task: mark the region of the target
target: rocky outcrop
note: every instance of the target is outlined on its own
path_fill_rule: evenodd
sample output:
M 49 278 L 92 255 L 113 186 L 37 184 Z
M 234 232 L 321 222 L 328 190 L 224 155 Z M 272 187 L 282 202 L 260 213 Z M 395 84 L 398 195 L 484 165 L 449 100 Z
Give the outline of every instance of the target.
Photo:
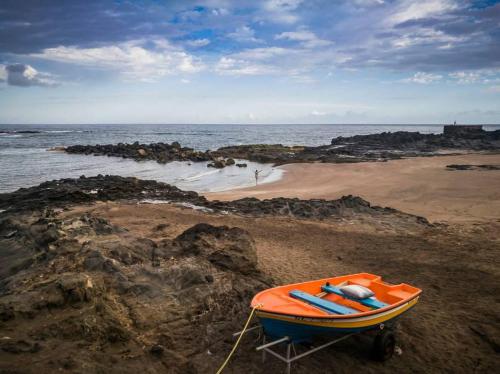
M 496 170 L 500 170 L 500 165 L 486 165 L 488 164 L 482 165 L 461 164 L 450 164 L 452 165 L 448 165 L 445 167 L 449 170 Z
M 379 149 L 404 151 L 431 152 L 440 149 L 492 150 L 500 150 L 500 130 L 492 131 L 487 131 L 483 130 L 479 127 L 474 127 L 469 131 L 464 130 L 460 131 L 448 131 L 442 134 L 422 134 L 418 132 L 410 132 L 400 131 L 392 133 L 390 132 L 384 132 L 379 134 L 363 135 L 358 135 L 350 137 L 339 137 L 332 140 L 331 144 L 335 146 L 342 146 L 348 150 L 369 148 L 375 150 Z M 462 126 L 456 126 L 458 130 Z
M 12 215 L 0 221 L 0 325 L 3 334 L 0 343 L 0 372 L 56 372 L 62 369 L 74 372 L 135 372 L 146 367 L 150 373 L 193 373 L 211 371 L 222 361 L 229 347 L 226 338 L 239 329 L 249 312 L 249 302 L 255 293 L 272 285 L 272 280 L 261 273 L 257 267 L 255 245 L 251 236 L 243 229 L 200 224 L 190 228 L 173 240 L 154 241 L 134 236 L 102 219 L 87 214 L 77 218 L 63 218 L 53 212 Z M 156 255 L 156 264 L 152 263 L 152 252 Z M 13 236 L 7 234 L 13 230 L 17 233 Z
M 300 146 L 294 147 L 284 146 L 280 144 L 253 144 L 249 145 L 229 146 L 220 148 L 211 153 L 219 157 L 242 159 L 263 163 L 269 163 L 282 164 L 299 155 L 303 152 L 304 147 Z
M 178 249 L 177 253 L 184 256 L 201 255 L 205 257 L 213 264 L 217 267 L 223 269 L 237 271 L 247 275 L 251 274 L 256 270 L 257 260 L 255 249 L 255 244 L 251 236 L 244 230 L 236 227 L 232 228 L 225 226 L 217 227 L 202 223 L 194 226 L 187 230 L 174 240 L 174 244 Z
M 35 134 L 40 133 L 43 131 L 35 130 L 11 130 L 13 131 L 7 130 L 0 130 L 0 134 Z
M 223 167 L 234 164 L 234 160 L 219 160 L 209 151 L 204 152 L 196 151 L 191 148 L 181 146 L 177 141 L 170 144 L 159 142 L 161 143 L 142 144 L 136 142 L 131 144 L 124 143 L 101 145 L 76 145 L 65 147 L 64 151 L 71 154 L 81 154 L 99 156 L 104 155 L 114 157 L 129 158 L 137 161 L 152 160 L 162 164 L 173 161 L 192 161 L 196 162 L 211 161 L 215 164 L 224 166 L 213 166 L 216 167 Z
M 183 191 L 173 186 L 160 182 L 115 176 L 100 176 L 87 178 L 83 176 L 75 179 L 64 179 L 42 183 L 38 186 L 20 189 L 11 193 L 0 194 L 0 209 L 7 210 L 5 213 L 20 211 L 37 211 L 43 209 L 68 206 L 78 204 L 102 201 L 132 200 L 138 202 L 152 200 L 166 201 L 196 208 L 203 208 L 208 212 L 227 212 L 252 216 L 286 216 L 309 219 L 325 219 L 331 217 L 338 217 L 358 215 L 367 215 L 376 216 L 390 214 L 396 214 L 409 219 L 421 222 L 427 222 L 423 218 L 410 215 L 388 208 L 373 206 L 362 198 L 349 195 L 335 200 L 314 199 L 308 200 L 303 200 L 295 198 L 277 198 L 262 200 L 254 198 L 247 198 L 231 201 L 210 201 L 194 192 L 190 191 Z M 53 230 L 44 231 L 44 241 L 49 244 L 53 239 Z M 106 225 L 95 222 L 99 230 L 107 231 Z M 6 235 L 14 235 L 12 230 Z
M 483 128 L 482 125 L 444 125 L 443 132 L 444 136 L 453 137 L 470 137 L 475 138 L 473 137 L 481 136 L 483 132 Z
M 334 138 L 329 145 L 313 147 L 297 146 L 286 146 L 279 144 L 257 144 L 222 147 L 214 151 L 197 152 L 190 148 L 184 148 L 175 142 L 171 144 L 162 143 L 142 144 L 137 143 L 129 144 L 84 146 L 79 145 L 67 147 L 66 152 L 132 158 L 136 160 L 153 160 L 163 163 L 171 161 L 209 161 L 207 167 L 221 168 L 232 165 L 241 166 L 245 164 L 236 164 L 235 159 L 243 159 L 263 163 L 283 164 L 301 162 L 319 162 L 346 163 L 370 161 L 383 161 L 408 157 L 437 155 L 439 150 L 500 151 L 500 130 L 492 131 L 485 131 L 479 126 L 447 126 L 444 134 L 422 134 L 418 132 L 412 132 L 402 131 Z
M 130 144 L 120 143 L 116 144 L 98 145 L 75 145 L 66 147 L 65 151 L 69 153 L 93 155 L 103 155 L 126 158 L 131 158 L 138 161 L 145 160 L 153 160 L 162 163 L 173 161 L 208 161 L 212 159 L 207 152 L 199 152 L 187 147 L 182 147 L 177 141 L 170 144 L 164 143 L 141 144 L 137 142 Z
M 204 204 L 206 200 L 195 192 L 183 191 L 174 186 L 150 180 L 143 180 L 131 177 L 109 176 L 99 176 L 87 178 L 83 176 L 75 179 L 63 179 L 45 182 L 37 186 L 27 188 L 23 188 L 11 193 L 0 194 L 0 209 L 12 209 L 16 210 L 27 209 L 34 210 L 47 207 L 61 207 L 69 204 L 88 203 L 99 201 L 112 201 L 124 199 L 159 199 L 173 201 L 188 201 L 194 203 Z
M 261 200 L 254 198 L 245 198 L 233 201 L 225 202 L 214 202 L 212 207 L 217 207 L 220 203 L 222 207 L 241 213 L 258 216 L 267 215 L 277 215 L 292 216 L 298 218 L 325 218 L 331 216 L 339 216 L 351 213 L 364 213 L 377 211 L 379 208 L 375 207 L 371 207 L 370 203 L 360 198 L 349 195 L 336 200 L 313 199 L 309 200 L 303 200 L 296 198 L 277 198 Z

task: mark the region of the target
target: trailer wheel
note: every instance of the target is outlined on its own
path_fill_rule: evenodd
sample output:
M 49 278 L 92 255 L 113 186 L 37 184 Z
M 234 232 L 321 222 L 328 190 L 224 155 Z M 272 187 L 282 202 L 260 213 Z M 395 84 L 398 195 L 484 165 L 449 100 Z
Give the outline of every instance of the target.
M 393 356 L 396 340 L 395 342 L 395 337 L 393 332 L 387 329 L 384 329 L 378 333 L 374 340 L 373 349 L 373 356 L 375 360 L 380 361 L 385 361 L 389 359 Z

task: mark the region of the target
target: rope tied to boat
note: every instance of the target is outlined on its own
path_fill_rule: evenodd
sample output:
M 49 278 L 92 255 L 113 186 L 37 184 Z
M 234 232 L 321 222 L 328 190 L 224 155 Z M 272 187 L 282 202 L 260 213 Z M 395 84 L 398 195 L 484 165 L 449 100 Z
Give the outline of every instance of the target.
M 253 307 L 251 312 L 245 324 L 243 329 L 240 334 L 231 351 L 224 362 L 221 366 L 216 373 L 217 374 L 221 374 L 227 364 L 236 350 L 240 342 L 242 337 L 245 333 L 256 310 L 264 305 L 262 304 L 258 304 Z

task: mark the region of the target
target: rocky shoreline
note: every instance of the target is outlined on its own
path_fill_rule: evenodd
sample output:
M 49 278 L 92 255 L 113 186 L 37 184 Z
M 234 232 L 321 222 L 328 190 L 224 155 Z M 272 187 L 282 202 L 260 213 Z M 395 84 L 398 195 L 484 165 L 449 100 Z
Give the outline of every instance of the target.
M 173 161 L 193 161 L 197 162 L 214 160 L 209 151 L 203 152 L 196 151 L 191 148 L 181 146 L 177 141 L 170 144 L 166 143 L 162 143 L 140 144 L 138 141 L 131 144 L 124 143 L 101 145 L 74 145 L 63 148 L 64 151 L 71 154 L 81 154 L 98 156 L 103 155 L 114 157 L 131 158 L 137 161 L 146 160 L 153 160 L 159 163 L 165 163 Z
M 422 134 L 418 132 L 399 131 L 368 135 L 358 135 L 350 137 L 339 137 L 332 139 L 331 144 L 327 145 L 314 147 L 259 144 L 232 146 L 223 147 L 213 151 L 208 150 L 204 152 L 181 146 L 178 142 L 142 144 L 136 142 L 132 144 L 121 143 L 114 145 L 77 145 L 65 147 L 64 151 L 71 154 L 104 155 L 115 157 L 130 158 L 137 161 L 146 160 L 151 160 L 163 163 L 174 161 L 210 162 L 208 166 L 219 168 L 235 164 L 235 159 L 241 159 L 263 163 L 272 163 L 278 165 L 289 163 L 306 162 L 321 162 L 338 163 L 376 161 L 384 161 L 408 157 L 427 156 L 439 155 L 443 149 L 449 152 L 472 151 L 485 151 L 496 152 L 500 151 L 500 130 L 492 131 L 485 131 L 479 126 L 473 127 L 454 126 L 460 130 L 448 130 L 451 126 L 446 126 L 444 134 Z
M 218 213 L 231 213 L 256 217 L 269 216 L 282 216 L 309 219 L 323 219 L 334 217 L 352 216 L 358 214 L 372 216 L 380 216 L 390 214 L 394 214 L 411 221 L 428 224 L 425 218 L 404 213 L 391 208 L 384 208 L 372 205 L 367 201 L 359 197 L 348 195 L 336 200 L 327 200 L 321 199 L 303 200 L 295 198 L 276 198 L 261 200 L 254 198 L 246 198 L 230 201 L 209 200 L 193 191 L 184 191 L 168 184 L 151 180 L 143 180 L 132 177 L 125 177 L 106 175 L 101 175 L 94 177 L 69 178 L 46 182 L 34 187 L 20 189 L 13 192 L 0 194 L 0 211 L 4 214 L 15 212 L 33 211 L 65 207 L 77 204 L 83 204 L 104 201 L 164 202 L 175 203 Z
M 168 184 L 151 180 L 143 180 L 131 177 L 100 175 L 95 177 L 84 177 L 49 181 L 33 187 L 20 189 L 14 192 L 0 194 L 0 209 L 5 214 L 12 212 L 34 211 L 46 209 L 61 208 L 77 204 L 84 204 L 102 201 L 129 201 L 142 202 L 155 201 L 185 204 L 189 206 L 219 213 L 231 213 L 256 217 L 265 216 L 283 216 L 308 219 L 324 219 L 332 217 L 352 216 L 356 214 L 375 216 L 394 214 L 408 220 L 428 224 L 425 218 L 411 215 L 389 208 L 374 206 L 361 198 L 349 195 L 336 200 L 327 200 L 321 199 L 303 200 L 296 198 L 276 198 L 261 200 L 254 198 L 246 198 L 230 201 L 209 200 L 193 191 L 184 191 Z

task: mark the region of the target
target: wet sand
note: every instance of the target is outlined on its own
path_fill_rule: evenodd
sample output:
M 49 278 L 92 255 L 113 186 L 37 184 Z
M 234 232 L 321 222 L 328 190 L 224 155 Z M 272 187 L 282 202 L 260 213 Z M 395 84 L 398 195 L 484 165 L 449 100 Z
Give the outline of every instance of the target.
M 208 199 L 231 200 L 247 197 L 255 197 L 262 199 L 277 197 L 295 197 L 303 199 L 321 198 L 326 199 L 335 199 L 348 194 L 360 196 L 375 205 L 388 206 L 405 212 L 423 216 L 432 221 L 462 222 L 500 220 L 500 170 L 448 170 L 445 165 L 456 164 L 481 164 L 500 165 L 500 155 L 487 155 L 471 154 L 455 156 L 426 157 L 380 162 L 371 162 L 348 164 L 289 164 L 281 167 L 286 171 L 284 177 L 279 181 L 254 187 L 215 193 L 204 194 Z

